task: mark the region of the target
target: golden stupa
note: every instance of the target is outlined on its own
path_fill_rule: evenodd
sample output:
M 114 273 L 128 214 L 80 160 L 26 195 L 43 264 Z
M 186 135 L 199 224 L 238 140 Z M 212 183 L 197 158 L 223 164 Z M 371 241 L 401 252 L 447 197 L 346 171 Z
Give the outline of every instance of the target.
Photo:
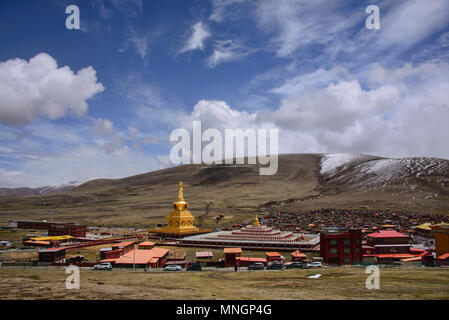
M 212 230 L 202 230 L 197 227 L 193 224 L 195 219 L 192 214 L 188 211 L 189 203 L 184 199 L 183 192 L 182 180 L 179 184 L 178 197 L 177 201 L 172 203 L 173 209 L 166 218 L 168 223 L 165 227 L 158 229 L 153 229 L 147 230 L 151 233 L 173 237 L 178 237 L 202 233 L 210 232 Z
M 256 213 L 255 219 L 253 223 L 253 226 L 259 227 L 260 225 L 259 218 L 258 220 L 258 216 Z

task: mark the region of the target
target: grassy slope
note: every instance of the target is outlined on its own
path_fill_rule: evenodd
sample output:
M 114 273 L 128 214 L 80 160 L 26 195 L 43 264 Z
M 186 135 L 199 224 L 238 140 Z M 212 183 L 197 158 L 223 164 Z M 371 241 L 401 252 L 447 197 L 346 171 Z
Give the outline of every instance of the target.
M 210 271 L 197 273 L 137 272 L 81 271 L 81 290 L 67 290 L 64 285 L 67 275 L 62 271 L 30 271 L 18 270 L 14 271 L 0 270 L 0 299 L 182 299 L 346 299 L 449 299 L 449 269 L 419 267 L 403 269 L 381 269 L 380 290 L 368 290 L 364 287 L 367 276 L 364 268 L 330 268 L 315 270 L 260 271 L 252 272 L 218 272 Z M 319 279 L 308 279 L 307 277 L 318 272 L 323 276 Z M 281 271 L 283 277 L 278 277 Z

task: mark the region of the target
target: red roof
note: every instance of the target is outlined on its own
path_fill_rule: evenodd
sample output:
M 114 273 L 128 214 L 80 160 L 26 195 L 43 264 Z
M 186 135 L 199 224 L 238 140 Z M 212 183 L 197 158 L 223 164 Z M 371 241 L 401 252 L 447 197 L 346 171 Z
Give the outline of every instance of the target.
M 277 252 L 266 252 L 266 256 L 273 257 L 280 257 L 280 254 Z
M 264 258 L 242 257 L 237 257 L 236 259 L 240 261 L 249 262 L 256 262 L 267 263 L 267 260 Z
M 151 247 L 155 246 L 156 243 L 154 242 L 149 241 L 145 241 L 138 244 L 139 247 Z
M 438 257 L 438 259 L 443 260 L 445 260 L 449 258 L 449 253 L 446 253 Z
M 196 257 L 199 258 L 207 258 L 212 257 L 214 256 L 212 252 L 210 251 L 206 251 L 204 252 L 196 252 Z
M 106 259 L 99 261 L 102 262 L 113 262 L 117 264 L 143 264 L 154 263 L 154 259 L 158 259 L 164 257 L 169 251 L 168 249 L 158 248 L 154 248 L 149 250 L 132 250 L 118 258 Z
M 126 247 L 134 244 L 134 242 L 133 241 L 130 241 L 126 242 L 122 242 L 112 245 L 112 247 Z
M 225 248 L 223 249 L 225 254 L 233 254 L 242 253 L 242 249 L 240 248 Z
M 400 233 L 394 230 L 381 230 L 381 231 L 368 234 L 367 237 L 378 238 L 405 238 L 409 236 L 402 233 Z
M 58 252 L 64 250 L 66 250 L 66 248 L 59 247 L 55 247 L 53 248 L 49 248 L 38 250 L 38 252 Z
M 307 256 L 300 251 L 298 250 L 297 250 L 293 252 L 292 251 L 291 255 L 296 258 L 306 258 Z
M 407 258 L 411 258 L 415 257 L 415 255 L 407 254 L 376 254 L 376 257 L 379 258 L 396 258 L 400 259 Z

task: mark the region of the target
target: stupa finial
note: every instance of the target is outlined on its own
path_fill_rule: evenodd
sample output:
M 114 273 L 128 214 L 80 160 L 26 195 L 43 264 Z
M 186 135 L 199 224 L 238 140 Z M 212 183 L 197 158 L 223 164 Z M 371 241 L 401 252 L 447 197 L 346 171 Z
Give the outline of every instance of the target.
M 259 221 L 258 216 L 256 213 L 255 219 L 253 225 L 254 226 L 260 226 L 260 222 Z
M 183 195 L 183 188 L 182 181 L 179 182 L 178 197 L 178 201 L 182 201 L 184 200 Z

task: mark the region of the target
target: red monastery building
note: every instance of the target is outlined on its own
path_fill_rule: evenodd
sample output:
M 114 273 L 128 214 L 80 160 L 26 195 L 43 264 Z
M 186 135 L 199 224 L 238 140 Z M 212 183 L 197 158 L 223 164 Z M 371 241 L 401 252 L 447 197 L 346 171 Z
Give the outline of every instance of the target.
M 398 232 L 394 230 L 380 230 L 380 231 L 368 234 L 366 237 L 368 245 L 375 248 L 376 255 L 381 254 L 410 254 L 410 246 L 411 248 L 410 240 L 410 236 Z

